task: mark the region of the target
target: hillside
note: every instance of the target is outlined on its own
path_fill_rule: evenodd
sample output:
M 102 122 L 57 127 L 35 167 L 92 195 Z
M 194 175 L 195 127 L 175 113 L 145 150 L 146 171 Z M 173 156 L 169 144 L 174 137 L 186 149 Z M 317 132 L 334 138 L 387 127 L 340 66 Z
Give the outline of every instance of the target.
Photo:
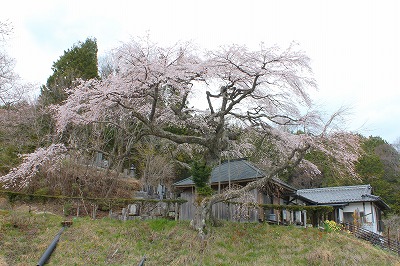
M 74 224 L 63 233 L 56 249 L 47 265 L 137 265 L 145 254 L 147 258 L 145 265 L 335 265 L 400 265 L 400 258 L 394 254 L 389 253 L 344 233 L 326 233 L 313 228 L 302 228 L 253 223 L 225 223 L 220 227 L 212 228 L 211 236 L 206 242 L 199 242 L 195 232 L 190 230 L 187 222 L 178 222 L 166 220 L 130 221 L 123 222 L 106 218 L 95 220 L 87 218 L 72 219 Z M 0 265 L 35 265 L 61 227 L 63 217 L 52 214 L 31 214 L 23 212 L 0 210 Z

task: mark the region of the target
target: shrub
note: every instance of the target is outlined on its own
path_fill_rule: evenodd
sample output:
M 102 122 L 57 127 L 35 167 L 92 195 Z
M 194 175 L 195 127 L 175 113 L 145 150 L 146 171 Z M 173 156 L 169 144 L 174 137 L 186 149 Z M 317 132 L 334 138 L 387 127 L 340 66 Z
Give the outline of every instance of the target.
M 330 220 L 326 220 L 324 223 L 324 228 L 326 232 L 338 232 L 342 230 L 343 230 L 343 226 L 342 225 L 337 223 L 334 221 Z
M 205 162 L 203 161 L 194 161 L 191 168 L 191 173 L 193 181 L 195 184 L 196 189 L 198 194 L 202 196 L 208 196 L 212 194 L 212 190 L 210 186 L 209 185 L 209 180 L 211 172 L 211 167 L 207 166 Z

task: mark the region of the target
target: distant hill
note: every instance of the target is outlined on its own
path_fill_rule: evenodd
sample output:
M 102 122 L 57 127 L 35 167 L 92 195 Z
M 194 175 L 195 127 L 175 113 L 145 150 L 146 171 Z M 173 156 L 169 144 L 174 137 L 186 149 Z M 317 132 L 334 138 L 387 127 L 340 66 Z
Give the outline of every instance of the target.
M 334 186 L 340 186 L 364 184 L 371 184 L 374 190 L 374 194 L 383 198 L 391 207 L 394 213 L 400 214 L 400 154 L 394 147 L 381 138 L 371 136 L 369 137 L 362 137 L 361 147 L 363 151 L 353 170 L 357 174 L 357 178 L 343 171 L 338 171 L 341 167 L 338 162 L 328 155 L 319 151 L 311 151 L 305 155 L 305 159 L 316 165 L 321 173 L 317 175 L 313 175 L 306 169 L 299 168 L 293 169 L 285 175 L 281 177 L 291 185 L 297 188 L 310 188 Z

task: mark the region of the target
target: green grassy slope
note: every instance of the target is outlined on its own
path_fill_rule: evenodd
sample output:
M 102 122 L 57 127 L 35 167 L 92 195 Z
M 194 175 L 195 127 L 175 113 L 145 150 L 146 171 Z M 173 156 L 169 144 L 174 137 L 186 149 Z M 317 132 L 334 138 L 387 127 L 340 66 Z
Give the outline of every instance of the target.
M 137 265 L 143 256 L 147 257 L 145 265 L 305 265 L 400 265 L 400 257 L 377 248 L 344 233 L 326 233 L 313 228 L 300 228 L 251 223 L 224 223 L 223 227 L 213 227 L 208 240 L 200 242 L 195 232 L 190 230 L 187 222 L 178 222 L 166 220 L 132 221 L 123 222 L 109 219 L 92 220 L 88 218 L 79 218 L 73 220 L 73 225 L 64 232 L 56 249 L 49 261 L 48 265 Z M 61 227 L 62 217 L 50 214 L 33 214 L 0 210 L 0 265 L 35 265 Z

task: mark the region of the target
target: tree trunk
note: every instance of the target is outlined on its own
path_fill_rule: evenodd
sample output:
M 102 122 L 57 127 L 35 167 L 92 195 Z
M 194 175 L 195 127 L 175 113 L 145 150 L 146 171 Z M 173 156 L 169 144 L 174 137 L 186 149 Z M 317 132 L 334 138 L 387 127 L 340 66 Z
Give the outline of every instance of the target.
M 191 222 L 191 226 L 198 232 L 200 237 L 203 239 L 206 237 L 208 225 L 215 225 L 216 221 L 215 222 L 212 216 L 212 207 L 215 203 L 231 200 L 237 198 L 246 193 L 256 188 L 267 188 L 275 185 L 270 182 L 272 178 L 285 169 L 289 167 L 294 167 L 298 165 L 301 161 L 306 151 L 307 151 L 311 145 L 307 144 L 303 147 L 294 149 L 282 165 L 278 166 L 273 169 L 264 177 L 248 183 L 247 185 L 239 189 L 228 190 L 221 194 L 215 194 L 207 197 L 196 194 L 195 205 L 196 209 L 195 214 Z
M 196 194 L 195 207 L 195 213 L 192 221 L 191 222 L 191 227 L 196 230 L 199 234 L 199 237 L 203 240 L 204 240 L 207 234 L 207 224 L 209 224 L 212 204 L 211 206 L 210 203 L 210 198 L 208 197 L 201 196 Z

